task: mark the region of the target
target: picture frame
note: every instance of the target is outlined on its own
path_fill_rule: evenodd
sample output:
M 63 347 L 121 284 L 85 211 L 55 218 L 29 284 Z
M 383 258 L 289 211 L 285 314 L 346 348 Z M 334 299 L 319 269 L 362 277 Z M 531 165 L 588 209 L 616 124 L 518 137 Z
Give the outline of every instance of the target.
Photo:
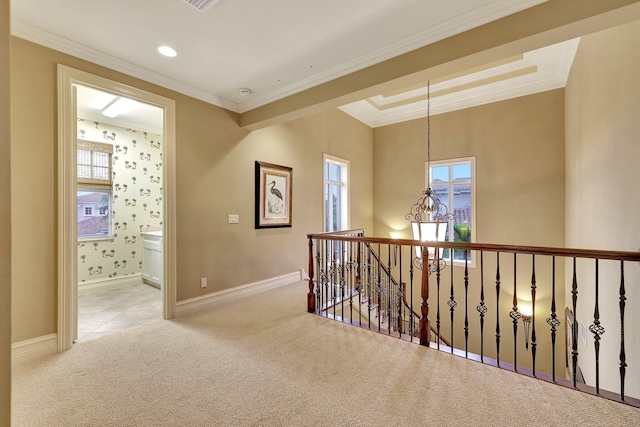
M 291 167 L 282 166 L 264 162 L 255 161 L 255 229 L 267 228 L 292 227 L 292 184 L 293 172 Z

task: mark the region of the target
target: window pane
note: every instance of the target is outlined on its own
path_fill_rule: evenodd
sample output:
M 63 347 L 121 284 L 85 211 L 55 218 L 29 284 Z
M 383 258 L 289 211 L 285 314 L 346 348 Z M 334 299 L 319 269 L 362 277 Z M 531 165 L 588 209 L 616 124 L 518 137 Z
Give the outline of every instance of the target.
M 336 164 L 331 164 L 331 180 L 336 181 L 340 181 L 340 166 Z
M 432 185 L 433 197 L 439 199 L 440 203 L 444 205 L 441 209 L 439 213 L 441 214 L 445 214 L 447 210 L 450 210 L 449 203 L 449 187 L 446 185 Z
M 435 181 L 449 181 L 449 167 L 446 165 L 442 166 L 435 166 L 431 167 L 432 173 L 432 180 Z
M 340 185 L 332 185 L 332 210 L 331 215 L 332 213 L 333 229 L 330 231 L 338 231 L 342 228 L 340 222 L 341 216 L 340 211 L 341 207 L 340 200 Z
M 93 162 L 94 166 L 107 167 L 109 166 L 109 157 L 110 157 L 109 153 L 99 152 L 93 152 Z
M 329 179 L 329 164 L 330 163 L 326 162 L 324 164 L 324 179 L 327 180 Z
M 110 207 L 111 191 L 92 191 L 79 189 L 77 193 L 78 209 L 78 237 L 103 237 L 111 235 L 111 227 L 109 215 Z
M 91 178 L 91 167 L 86 165 L 82 165 L 78 164 L 78 167 L 77 172 L 78 178 Z
M 454 230 L 453 240 L 456 242 L 471 242 L 471 184 L 458 184 L 453 186 L 454 192 L 453 198 Z M 464 260 L 464 251 L 460 250 L 454 250 L 454 259 L 459 260 Z M 469 251 L 467 254 L 467 259 L 471 260 Z
M 109 181 L 110 179 L 110 175 L 109 168 L 107 167 L 94 167 L 93 171 L 94 175 L 93 178 L 103 180 Z
M 470 163 L 464 163 L 462 164 L 457 164 L 453 166 L 453 178 L 454 180 L 459 179 L 471 180 L 471 167 Z
M 86 150 L 78 149 L 77 152 L 77 157 L 78 155 L 77 162 L 79 164 L 86 165 L 90 165 L 91 163 L 91 152 L 90 150 Z
M 329 232 L 330 228 L 330 222 L 331 214 L 329 200 L 329 184 L 325 184 L 324 189 L 324 199 L 325 221 L 325 225 L 324 230 Z M 327 165 L 326 170 L 328 174 L 328 164 L 325 165 Z

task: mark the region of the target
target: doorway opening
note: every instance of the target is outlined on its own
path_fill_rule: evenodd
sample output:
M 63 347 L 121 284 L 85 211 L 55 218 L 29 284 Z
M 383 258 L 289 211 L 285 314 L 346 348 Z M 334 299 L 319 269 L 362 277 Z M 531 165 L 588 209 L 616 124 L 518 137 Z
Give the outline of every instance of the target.
M 162 318 L 162 282 L 163 194 L 163 110 L 159 107 L 85 86 L 76 85 L 77 135 L 77 153 L 78 301 L 78 330 L 77 341 L 86 341 Z
M 69 350 L 75 340 L 95 337 L 152 319 L 174 317 L 176 303 L 175 268 L 175 104 L 173 100 L 59 64 L 58 69 L 59 114 L 58 163 L 58 228 L 59 236 L 58 259 L 58 351 Z

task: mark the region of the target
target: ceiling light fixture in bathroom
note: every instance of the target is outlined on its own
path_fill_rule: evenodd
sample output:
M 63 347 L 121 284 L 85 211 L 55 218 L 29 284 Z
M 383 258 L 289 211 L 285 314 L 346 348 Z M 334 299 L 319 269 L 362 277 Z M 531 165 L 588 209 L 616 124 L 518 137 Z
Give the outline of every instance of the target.
M 130 111 L 138 104 L 137 101 L 128 98 L 118 97 L 107 106 L 102 112 L 103 115 L 112 118 Z

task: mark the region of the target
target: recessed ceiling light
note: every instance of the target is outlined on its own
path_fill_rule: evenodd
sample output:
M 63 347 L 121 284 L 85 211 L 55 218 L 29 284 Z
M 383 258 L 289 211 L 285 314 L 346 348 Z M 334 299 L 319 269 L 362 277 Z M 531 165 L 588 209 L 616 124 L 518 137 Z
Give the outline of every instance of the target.
M 253 92 L 251 89 L 247 88 L 241 88 L 237 91 L 243 96 L 248 96 L 252 94 Z
M 174 57 L 178 54 L 177 53 L 174 49 L 168 46 L 164 45 L 163 46 L 159 46 L 157 49 L 159 53 L 165 56 L 170 57 Z

